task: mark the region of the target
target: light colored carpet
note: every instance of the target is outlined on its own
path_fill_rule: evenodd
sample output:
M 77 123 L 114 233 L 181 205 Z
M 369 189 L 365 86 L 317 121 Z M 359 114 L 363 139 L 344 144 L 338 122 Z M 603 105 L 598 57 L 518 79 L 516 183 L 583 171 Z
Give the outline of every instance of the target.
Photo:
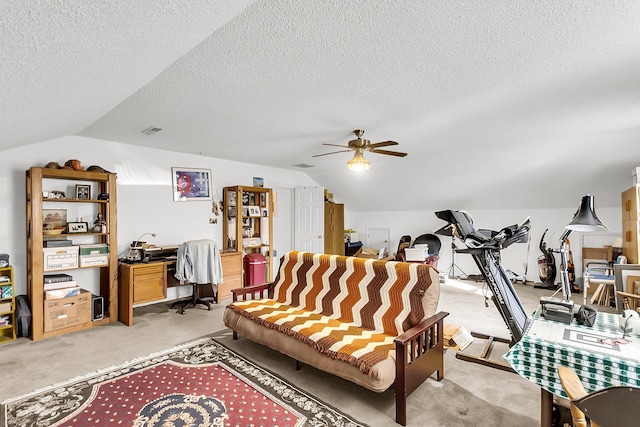
M 209 311 L 203 308 L 189 308 L 184 315 L 177 314 L 165 302 L 135 309 L 132 328 L 118 323 L 36 342 L 25 338 L 0 346 L 0 369 L 3 374 L 0 400 L 20 395 L 91 372 L 103 369 L 205 336 L 213 336 L 236 351 L 281 376 L 295 385 L 371 426 L 392 426 L 395 413 L 393 392 L 374 393 L 306 366 L 297 372 L 291 359 L 242 338 L 234 342 L 226 332 L 222 320 L 224 301 Z M 539 426 L 540 388 L 517 375 L 457 359 L 453 350 L 448 350 L 446 355 L 445 378 L 441 383 L 430 379 L 408 398 L 408 426 L 454 426 L 477 425 L 504 426 Z M 486 308 L 482 294 L 483 283 L 450 280 L 442 286 L 439 310 L 451 313 L 445 322 L 465 326 L 468 330 L 509 338 L 508 330 L 491 300 Z M 527 312 L 534 312 L 541 295 L 550 295 L 551 291 L 534 288 L 532 284 L 515 284 Z M 465 352 L 479 354 L 485 342 L 477 339 Z M 500 360 L 507 349 L 507 345 L 497 344 L 491 357 Z

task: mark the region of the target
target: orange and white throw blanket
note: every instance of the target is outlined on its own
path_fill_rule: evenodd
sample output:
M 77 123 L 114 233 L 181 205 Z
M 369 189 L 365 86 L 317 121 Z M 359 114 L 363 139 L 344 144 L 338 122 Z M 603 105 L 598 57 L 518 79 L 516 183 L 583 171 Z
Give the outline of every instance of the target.
M 422 264 L 393 262 L 334 255 L 325 255 L 293 251 L 284 255 L 276 281 L 273 299 L 260 299 L 235 302 L 228 307 L 264 326 L 292 336 L 312 346 L 320 352 L 332 358 L 346 361 L 369 375 L 372 366 L 388 357 L 394 357 L 394 338 L 419 323 L 424 317 L 422 298 L 427 289 L 431 285 L 430 266 Z

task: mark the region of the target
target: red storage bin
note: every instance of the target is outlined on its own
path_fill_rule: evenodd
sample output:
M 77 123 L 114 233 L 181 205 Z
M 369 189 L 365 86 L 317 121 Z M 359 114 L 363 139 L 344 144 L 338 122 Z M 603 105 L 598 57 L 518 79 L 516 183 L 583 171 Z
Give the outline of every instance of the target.
M 245 286 L 257 285 L 266 283 L 266 257 L 263 255 L 258 253 L 246 254 L 244 260 Z

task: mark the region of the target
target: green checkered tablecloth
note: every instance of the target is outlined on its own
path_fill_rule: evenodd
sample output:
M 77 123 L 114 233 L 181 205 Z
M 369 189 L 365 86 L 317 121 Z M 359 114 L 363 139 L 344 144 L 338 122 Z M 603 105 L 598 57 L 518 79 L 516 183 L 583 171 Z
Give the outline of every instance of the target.
M 628 337 L 629 343 L 611 346 L 600 341 L 604 338 L 622 338 L 618 325 L 618 314 L 597 313 L 597 320 L 593 327 L 581 326 L 574 323 L 570 325 L 546 320 L 540 316 L 540 307 L 534 314 L 531 322 L 522 339 L 511 348 L 504 357 L 518 374 L 535 383 L 549 392 L 567 398 L 557 374 L 557 366 L 562 365 L 572 368 L 580 378 L 587 392 L 591 392 L 610 386 L 630 385 L 640 387 L 640 336 L 632 335 Z

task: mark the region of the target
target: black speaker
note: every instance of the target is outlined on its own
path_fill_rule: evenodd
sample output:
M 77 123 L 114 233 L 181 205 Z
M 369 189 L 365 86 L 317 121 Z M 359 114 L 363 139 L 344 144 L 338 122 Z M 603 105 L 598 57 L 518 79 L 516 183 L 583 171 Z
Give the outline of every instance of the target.
M 103 319 L 104 315 L 104 298 L 100 296 L 92 295 L 92 320 L 95 321 Z

